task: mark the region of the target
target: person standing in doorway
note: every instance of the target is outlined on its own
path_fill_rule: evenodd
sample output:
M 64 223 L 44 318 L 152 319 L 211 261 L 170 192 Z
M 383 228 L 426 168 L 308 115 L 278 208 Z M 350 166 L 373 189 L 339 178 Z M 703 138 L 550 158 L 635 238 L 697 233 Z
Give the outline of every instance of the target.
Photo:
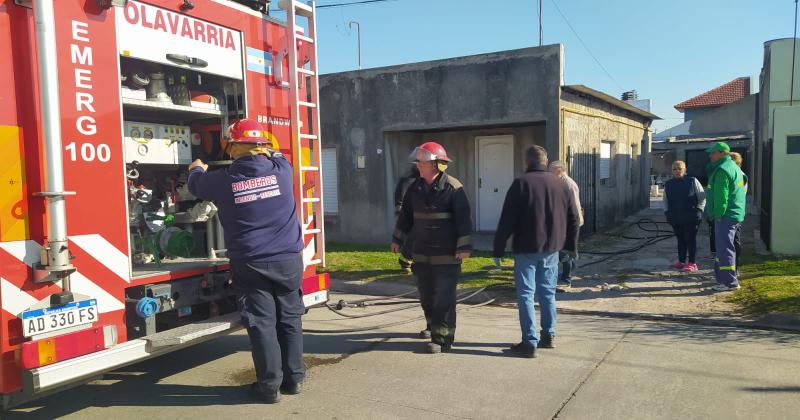
M 705 192 L 700 183 L 696 178 L 686 175 L 686 167 L 685 162 L 677 160 L 672 165 L 673 178 L 666 183 L 663 199 L 664 210 L 667 221 L 672 227 L 677 240 L 678 250 L 678 261 L 672 266 L 687 273 L 699 270 L 696 263 L 696 238 L 699 226 L 703 219 L 703 211 L 705 207 Z
M 725 142 L 717 142 L 705 150 L 709 155 L 712 170 L 709 179 L 706 212 L 710 220 L 714 223 L 716 255 L 715 260 L 715 275 L 717 283 L 712 289 L 716 291 L 724 291 L 738 289 L 739 285 L 735 262 L 735 250 L 734 241 L 736 231 L 744 219 L 745 213 L 745 185 L 743 173 L 733 161 L 728 154 L 731 150 Z
M 578 184 L 572 178 L 567 175 L 567 167 L 565 162 L 561 161 L 554 161 L 549 164 L 549 170 L 566 184 L 578 209 L 579 223 L 579 227 L 584 225 L 583 210 L 581 206 Z M 559 253 L 559 259 L 561 263 L 561 273 L 558 280 L 557 292 L 564 292 L 564 289 L 570 288 L 572 283 L 572 272 L 575 268 L 576 264 L 575 260 L 570 257 L 568 251 L 562 250 Z
M 527 169 L 524 175 L 514 180 L 506 195 L 494 240 L 493 255 L 496 259 L 502 258 L 509 237 L 513 235 L 512 248 L 515 260 L 514 267 L 522 341 L 508 349 L 516 356 L 530 358 L 536 357 L 536 348 L 553 348 L 556 331 L 556 305 L 555 292 L 558 273 L 558 252 L 564 250 L 573 259 L 577 259 L 577 244 L 579 225 L 579 210 L 567 185 L 548 171 L 548 162 L 546 150 L 539 146 L 533 146 L 526 150 L 525 160 Z M 541 333 L 537 333 L 534 296 L 541 306 Z
M 391 252 L 399 252 L 407 236 L 412 232 L 415 236 L 413 248 L 413 271 L 416 276 L 420 299 L 430 333 L 430 343 L 426 346 L 429 353 L 448 352 L 453 345 L 456 328 L 456 288 L 462 262 L 470 256 L 472 225 L 470 205 L 461 182 L 444 172 L 451 161 L 441 144 L 429 141 L 416 148 L 409 158 L 416 163 L 420 176 L 408 189 L 402 202 L 390 248 Z

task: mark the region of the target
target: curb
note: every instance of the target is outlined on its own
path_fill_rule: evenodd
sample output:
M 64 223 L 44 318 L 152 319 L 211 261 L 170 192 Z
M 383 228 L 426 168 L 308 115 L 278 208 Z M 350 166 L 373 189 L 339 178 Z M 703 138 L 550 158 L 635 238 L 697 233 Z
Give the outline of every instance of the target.
M 793 325 L 780 322 L 767 322 L 760 320 L 763 318 L 768 318 L 770 315 L 754 320 L 734 320 L 719 318 L 709 318 L 690 316 L 667 314 L 655 314 L 631 312 L 621 312 L 607 311 L 587 310 L 564 308 L 557 308 L 558 313 L 574 315 L 594 316 L 667 322 L 674 322 L 700 325 L 730 327 L 751 329 L 768 330 L 796 333 L 800 333 L 800 323 Z
M 575 309 L 571 308 L 557 308 L 557 313 L 568 315 L 593 316 L 626 319 L 634 319 L 651 321 L 672 322 L 700 325 L 728 327 L 778 331 L 794 333 L 800 333 L 800 314 L 769 314 L 755 320 L 738 320 L 667 314 L 660 314 Z M 331 279 L 332 292 L 363 295 L 386 296 L 393 296 L 417 290 L 414 286 L 398 284 L 384 283 L 378 284 L 359 282 L 350 282 Z M 475 304 L 484 302 L 492 297 L 492 293 L 482 292 L 463 303 Z M 461 290 L 465 292 L 470 289 Z

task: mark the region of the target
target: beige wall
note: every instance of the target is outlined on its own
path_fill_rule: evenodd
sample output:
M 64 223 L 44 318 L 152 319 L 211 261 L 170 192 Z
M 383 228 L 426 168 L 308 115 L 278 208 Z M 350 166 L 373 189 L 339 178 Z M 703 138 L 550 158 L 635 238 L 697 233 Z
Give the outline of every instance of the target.
M 574 93 L 565 91 L 561 95 L 562 143 L 562 156 L 572 162 L 578 154 L 590 155 L 594 153 L 598 155 L 595 213 L 598 229 L 610 227 L 628 215 L 646 206 L 648 202 L 649 180 L 649 173 L 644 156 L 649 152 L 650 136 L 649 122 L 642 117 L 593 98 L 580 96 Z M 600 144 L 604 141 L 612 142 L 611 177 L 606 180 L 599 180 L 600 152 Z M 591 188 L 587 186 L 578 184 L 583 188 Z M 588 202 L 584 207 L 589 208 Z

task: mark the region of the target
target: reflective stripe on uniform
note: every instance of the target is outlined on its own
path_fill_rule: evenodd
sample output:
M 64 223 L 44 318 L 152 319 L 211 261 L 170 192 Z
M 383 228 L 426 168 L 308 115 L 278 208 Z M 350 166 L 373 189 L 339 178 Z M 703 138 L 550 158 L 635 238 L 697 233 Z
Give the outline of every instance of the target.
M 432 213 L 414 212 L 412 216 L 416 219 L 429 220 L 438 220 L 449 219 L 453 217 L 453 214 L 450 212 L 436 212 Z
M 456 256 L 443 255 L 433 256 L 427 256 L 419 254 L 414 254 L 413 259 L 414 263 L 418 263 L 435 265 L 452 264 L 459 264 L 462 262 L 454 257 Z
M 471 235 L 466 235 L 458 238 L 456 243 L 456 247 L 458 248 L 470 245 L 471 241 Z
M 719 269 L 725 271 L 734 271 L 736 270 L 736 266 L 734 265 L 732 266 L 720 266 Z

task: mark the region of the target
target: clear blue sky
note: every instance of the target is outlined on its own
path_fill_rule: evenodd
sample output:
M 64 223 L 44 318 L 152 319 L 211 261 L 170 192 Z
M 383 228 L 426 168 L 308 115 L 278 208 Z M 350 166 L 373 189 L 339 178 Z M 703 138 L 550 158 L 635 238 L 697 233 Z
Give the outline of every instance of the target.
M 793 36 L 794 0 L 543 0 L 544 44 L 562 43 L 565 47 L 565 83 L 582 84 L 618 97 L 622 90 L 637 89 L 640 98 L 653 100 L 653 112 L 665 119 L 654 124 L 658 132 L 681 122 L 683 116 L 673 108 L 675 104 L 741 76 L 752 76 L 756 91 L 763 58 L 763 43 L 768 40 Z M 318 50 L 321 73 L 328 73 L 357 69 L 357 46 L 355 28 L 350 30 L 347 23 L 353 19 L 361 24 L 363 68 L 377 67 L 528 47 L 538 45 L 538 0 L 397 0 L 380 3 L 318 9 Z M 620 86 L 601 69 L 573 33 L 555 7 L 554 1 L 595 56 Z M 355 0 L 319 0 L 318 5 L 345 3 Z M 284 19 L 285 14 L 277 12 L 273 16 Z

